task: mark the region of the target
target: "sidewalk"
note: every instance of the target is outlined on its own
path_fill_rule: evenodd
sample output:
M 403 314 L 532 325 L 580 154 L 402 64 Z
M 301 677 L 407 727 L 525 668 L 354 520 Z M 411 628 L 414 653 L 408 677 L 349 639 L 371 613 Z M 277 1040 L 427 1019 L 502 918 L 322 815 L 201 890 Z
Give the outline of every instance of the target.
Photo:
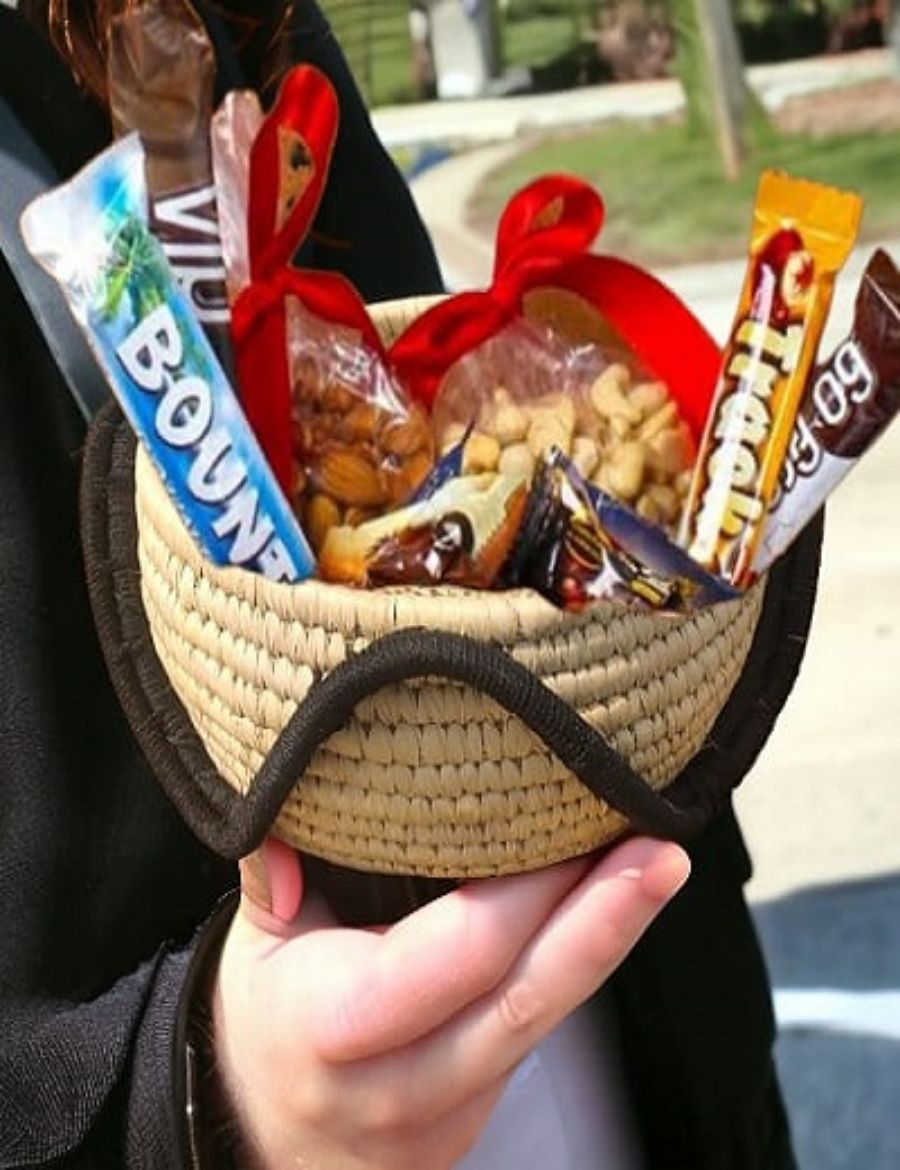
M 626 82 L 579 88 L 559 93 L 434 102 L 415 105 L 383 107 L 374 111 L 372 117 L 377 133 L 388 148 L 413 147 L 425 144 L 463 147 L 510 140 L 534 131 L 582 126 L 616 118 L 642 118 L 670 116 L 684 107 L 681 85 L 673 78 L 640 82 Z M 748 67 L 748 81 L 768 109 L 776 109 L 790 97 L 891 76 L 892 59 L 888 50 L 867 50 L 858 53 L 816 57 L 796 61 Z

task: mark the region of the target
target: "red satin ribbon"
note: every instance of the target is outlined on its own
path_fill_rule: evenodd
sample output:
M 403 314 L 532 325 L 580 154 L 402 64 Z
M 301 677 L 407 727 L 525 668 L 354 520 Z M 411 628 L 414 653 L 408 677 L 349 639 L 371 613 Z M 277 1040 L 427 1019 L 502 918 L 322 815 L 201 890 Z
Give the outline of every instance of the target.
M 336 278 L 317 273 L 314 279 L 294 271 L 289 264 L 309 230 L 323 194 L 338 128 L 338 104 L 334 90 L 325 75 L 309 65 L 300 65 L 286 75 L 273 108 L 262 125 L 251 150 L 249 168 L 248 240 L 251 282 L 233 305 L 231 327 L 242 406 L 282 488 L 289 493 L 295 475 L 292 442 L 290 369 L 285 311 L 285 297 L 295 294 L 326 319 L 341 320 L 340 313 L 349 304 L 356 311 L 359 298 L 345 280 L 335 292 Z M 301 189 L 284 187 L 285 165 L 291 163 L 292 146 L 305 150 L 309 165 L 305 169 L 306 184 Z M 279 210 L 290 192 L 297 198 L 279 225 Z M 375 333 L 363 308 L 370 332 Z
M 301 65 L 290 70 L 281 84 L 274 106 L 262 124 L 251 148 L 249 170 L 248 242 L 251 279 L 265 279 L 281 267 L 289 265 L 312 223 L 322 197 L 337 135 L 339 113 L 336 94 L 327 77 L 313 66 Z M 305 149 L 308 165 L 297 167 L 291 151 L 295 148 Z M 279 208 L 284 206 L 286 196 L 293 194 L 295 201 L 279 226 Z M 290 187 L 291 167 L 296 166 L 294 176 L 306 179 L 302 190 Z
M 284 304 L 293 295 L 318 317 L 359 331 L 361 339 L 387 363 L 413 396 L 430 407 L 444 376 L 453 363 L 524 313 L 524 296 L 530 289 L 555 287 L 578 294 L 598 311 L 636 354 L 648 371 L 666 383 L 696 439 L 700 437 L 720 366 L 720 351 L 705 329 L 671 291 L 644 270 L 614 257 L 593 255 L 588 250 L 602 227 L 605 209 L 599 195 L 581 179 L 553 174 L 530 184 L 511 199 L 498 224 L 494 276 L 489 289 L 452 295 L 418 317 L 386 351 L 362 301 L 351 283 L 334 274 L 301 272 L 275 261 L 284 255 L 284 242 L 264 246 L 258 255 L 266 257 L 253 282 L 234 305 L 232 325 L 245 410 L 282 486 L 289 487 L 292 477 L 291 392 Z M 320 153 L 326 167 L 330 148 L 327 130 L 328 104 L 321 102 L 309 112 L 319 128 L 305 140 Z M 308 202 L 304 230 L 308 227 L 322 188 Z
M 390 359 L 401 381 L 426 405 L 431 405 L 448 367 L 524 311 L 524 295 L 533 288 L 554 287 L 574 292 L 591 304 L 618 333 L 652 374 L 666 382 L 696 438 L 702 430 L 720 366 L 720 350 L 701 324 L 667 287 L 642 269 L 619 259 L 587 253 L 602 225 L 605 210 L 598 194 L 584 182 L 569 176 L 553 175 L 535 181 L 512 198 L 498 226 L 494 279 L 486 291 L 462 293 L 432 307 L 409 326 L 389 350 Z

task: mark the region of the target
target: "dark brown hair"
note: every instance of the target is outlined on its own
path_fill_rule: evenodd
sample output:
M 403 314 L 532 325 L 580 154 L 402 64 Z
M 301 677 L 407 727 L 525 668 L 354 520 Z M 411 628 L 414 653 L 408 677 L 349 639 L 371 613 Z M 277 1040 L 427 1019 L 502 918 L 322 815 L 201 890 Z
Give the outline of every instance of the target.
M 142 0 L 22 0 L 21 7 L 26 17 L 46 34 L 68 65 L 76 79 L 101 101 L 106 101 L 106 56 L 110 21 L 117 14 L 139 6 Z M 239 53 L 251 46 L 256 65 L 257 81 L 261 89 L 266 89 L 276 78 L 281 66 L 279 44 L 292 8 L 292 0 L 220 0 L 208 6 L 226 20 L 232 29 L 236 47 Z

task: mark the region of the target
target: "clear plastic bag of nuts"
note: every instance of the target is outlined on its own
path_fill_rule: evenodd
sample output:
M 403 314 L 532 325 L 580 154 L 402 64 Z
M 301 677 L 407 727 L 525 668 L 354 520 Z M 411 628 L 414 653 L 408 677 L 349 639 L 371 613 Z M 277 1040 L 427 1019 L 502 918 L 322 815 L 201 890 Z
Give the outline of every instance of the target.
M 695 441 L 666 385 L 643 371 L 638 360 L 623 348 L 573 343 L 542 323 L 520 317 L 453 365 L 442 382 L 432 413 L 439 454 L 457 443 L 471 425 L 463 456 L 464 473 L 495 471 L 531 475 L 539 460 L 556 447 L 568 456 L 586 479 L 636 510 L 640 516 L 672 533 L 676 530 L 688 488 L 695 455 Z
M 427 475 L 434 463 L 434 440 L 430 420 L 422 407 L 412 402 L 376 353 L 366 345 L 357 332 L 322 320 L 310 313 L 295 297 L 287 302 L 288 345 L 292 390 L 292 418 L 295 476 L 291 502 L 315 551 L 319 551 L 330 528 L 341 524 L 354 526 L 403 505 Z

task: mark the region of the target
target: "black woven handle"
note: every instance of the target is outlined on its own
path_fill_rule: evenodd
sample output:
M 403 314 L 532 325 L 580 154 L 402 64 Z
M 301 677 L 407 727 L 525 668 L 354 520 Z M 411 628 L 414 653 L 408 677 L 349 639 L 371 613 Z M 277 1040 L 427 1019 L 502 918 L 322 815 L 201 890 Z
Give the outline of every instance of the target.
M 383 636 L 335 668 L 311 688 L 276 741 L 239 810 L 239 821 L 230 831 L 242 846 L 254 846 L 262 839 L 297 780 L 303 774 L 317 748 L 346 723 L 359 702 L 385 686 L 427 676 L 458 681 L 491 698 L 526 724 L 595 796 L 626 816 L 638 831 L 684 841 L 702 825 L 700 812 L 678 807 L 653 790 L 608 743 L 574 709 L 499 646 L 462 635 L 422 628 L 408 628 Z

